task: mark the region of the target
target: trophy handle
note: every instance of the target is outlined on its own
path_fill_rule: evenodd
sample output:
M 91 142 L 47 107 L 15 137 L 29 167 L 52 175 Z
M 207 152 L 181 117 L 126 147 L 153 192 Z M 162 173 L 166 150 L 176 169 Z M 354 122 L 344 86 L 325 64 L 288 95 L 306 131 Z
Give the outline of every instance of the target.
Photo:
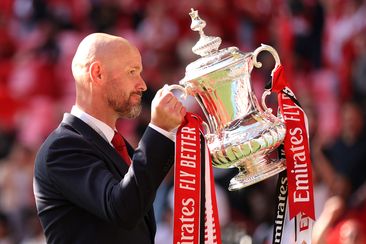
M 266 97 L 271 94 L 271 91 L 268 89 L 264 91 L 262 95 L 261 102 L 261 104 L 264 110 L 270 112 L 268 113 L 272 113 L 272 109 L 267 107 L 265 100 Z
M 188 94 L 187 90 L 183 87 L 179 85 L 174 84 L 172 85 L 165 85 L 164 88 L 165 89 L 168 91 L 176 90 L 180 90 L 182 93 L 182 95 L 180 97 L 184 99 L 186 99 L 188 95 Z
M 271 74 L 272 78 L 273 76 L 273 74 L 277 67 L 281 65 L 280 59 L 278 54 L 276 50 L 272 47 L 268 45 L 262 44 L 261 45 L 261 46 L 256 49 L 253 53 L 253 64 L 256 68 L 260 68 L 262 67 L 262 63 L 256 60 L 259 53 L 263 51 L 267 51 L 271 53 L 275 60 L 275 66 L 272 71 Z M 267 96 L 271 94 L 271 92 L 268 88 L 262 95 L 262 97 L 261 101 L 263 109 L 266 111 L 272 112 L 272 109 L 271 109 L 266 106 L 265 99 Z
M 208 124 L 204 121 L 202 121 L 202 122 L 204 129 L 203 133 L 205 137 L 210 134 L 210 129 Z
M 204 130 L 202 132 L 205 137 L 210 134 L 210 131 L 208 123 L 207 123 L 195 115 L 193 115 L 193 117 L 203 122 L 202 123 L 203 126 L 202 126 Z
M 257 57 L 259 53 L 263 51 L 267 51 L 271 53 L 275 60 L 275 66 L 273 70 L 272 71 L 271 76 L 273 76 L 273 74 L 276 68 L 280 65 L 281 65 L 280 59 L 278 54 L 276 50 L 272 47 L 268 45 L 262 44 L 261 45 L 261 46 L 256 49 L 253 53 L 253 64 L 256 68 L 260 68 L 262 67 L 262 63 L 258 61 L 257 62 Z

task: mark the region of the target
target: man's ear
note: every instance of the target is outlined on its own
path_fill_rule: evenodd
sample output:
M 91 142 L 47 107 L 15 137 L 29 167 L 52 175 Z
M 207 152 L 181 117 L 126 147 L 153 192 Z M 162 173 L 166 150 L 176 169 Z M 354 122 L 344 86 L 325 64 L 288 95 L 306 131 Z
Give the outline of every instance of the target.
M 89 68 L 89 74 L 90 78 L 93 82 L 100 83 L 102 79 L 102 71 L 100 63 L 97 61 L 96 61 L 92 63 Z

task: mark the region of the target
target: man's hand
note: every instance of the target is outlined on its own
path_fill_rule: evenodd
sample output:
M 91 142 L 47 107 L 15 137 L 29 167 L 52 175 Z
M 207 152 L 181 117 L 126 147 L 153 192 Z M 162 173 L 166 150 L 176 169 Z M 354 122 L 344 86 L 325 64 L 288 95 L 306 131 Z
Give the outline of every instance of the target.
M 158 127 L 167 131 L 170 131 L 177 127 L 181 124 L 186 113 L 186 109 L 178 99 L 165 87 L 162 87 L 156 94 L 152 102 L 151 109 L 151 123 Z

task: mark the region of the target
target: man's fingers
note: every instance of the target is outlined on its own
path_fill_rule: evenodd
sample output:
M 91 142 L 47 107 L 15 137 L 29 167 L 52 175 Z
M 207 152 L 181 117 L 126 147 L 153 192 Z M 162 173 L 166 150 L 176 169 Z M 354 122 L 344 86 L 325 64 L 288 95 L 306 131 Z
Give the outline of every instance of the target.
M 164 95 L 164 91 L 162 95 L 161 102 L 163 104 L 168 104 L 174 101 L 175 97 L 171 92 L 165 93 Z
M 186 115 L 186 109 L 183 105 L 180 110 L 180 114 L 182 118 Z
M 174 110 L 179 112 L 183 105 L 181 104 L 183 103 L 181 103 L 177 100 L 174 105 Z
M 154 104 L 159 105 L 157 104 L 165 105 L 169 103 L 174 97 L 174 96 L 167 88 L 167 86 L 164 86 L 164 87 L 158 90 L 154 98 L 153 103 Z
M 155 125 L 165 130 L 169 131 L 179 126 L 183 119 L 186 113 L 186 110 L 183 105 L 176 96 L 172 93 L 168 87 L 164 87 L 158 91 L 156 95 L 152 104 L 151 122 Z

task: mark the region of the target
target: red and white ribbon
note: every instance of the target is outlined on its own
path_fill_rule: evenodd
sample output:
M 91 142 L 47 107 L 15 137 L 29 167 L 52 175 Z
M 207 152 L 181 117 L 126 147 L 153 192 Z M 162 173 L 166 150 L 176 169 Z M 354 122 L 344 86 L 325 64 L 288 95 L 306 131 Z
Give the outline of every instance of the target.
M 305 113 L 302 109 L 294 94 L 288 86 L 285 77 L 283 68 L 280 64 L 276 69 L 273 75 L 271 91 L 278 93 L 278 101 L 281 113 L 286 125 L 286 135 L 284 141 L 284 147 L 287 169 L 288 193 L 288 203 L 290 220 L 295 217 L 295 230 L 296 234 L 295 239 L 297 243 L 311 243 L 311 232 L 314 219 L 315 221 L 313 187 L 311 162 L 309 145 L 308 124 L 307 118 Z
M 208 243 L 212 244 L 216 243 L 221 244 L 221 237 L 217 206 L 211 162 L 208 150 L 201 132 L 202 130 L 202 119 L 191 113 L 187 113 L 184 121 L 178 129 L 176 143 L 176 155 L 174 185 L 174 228 L 173 243 L 178 244 L 191 244 Z

